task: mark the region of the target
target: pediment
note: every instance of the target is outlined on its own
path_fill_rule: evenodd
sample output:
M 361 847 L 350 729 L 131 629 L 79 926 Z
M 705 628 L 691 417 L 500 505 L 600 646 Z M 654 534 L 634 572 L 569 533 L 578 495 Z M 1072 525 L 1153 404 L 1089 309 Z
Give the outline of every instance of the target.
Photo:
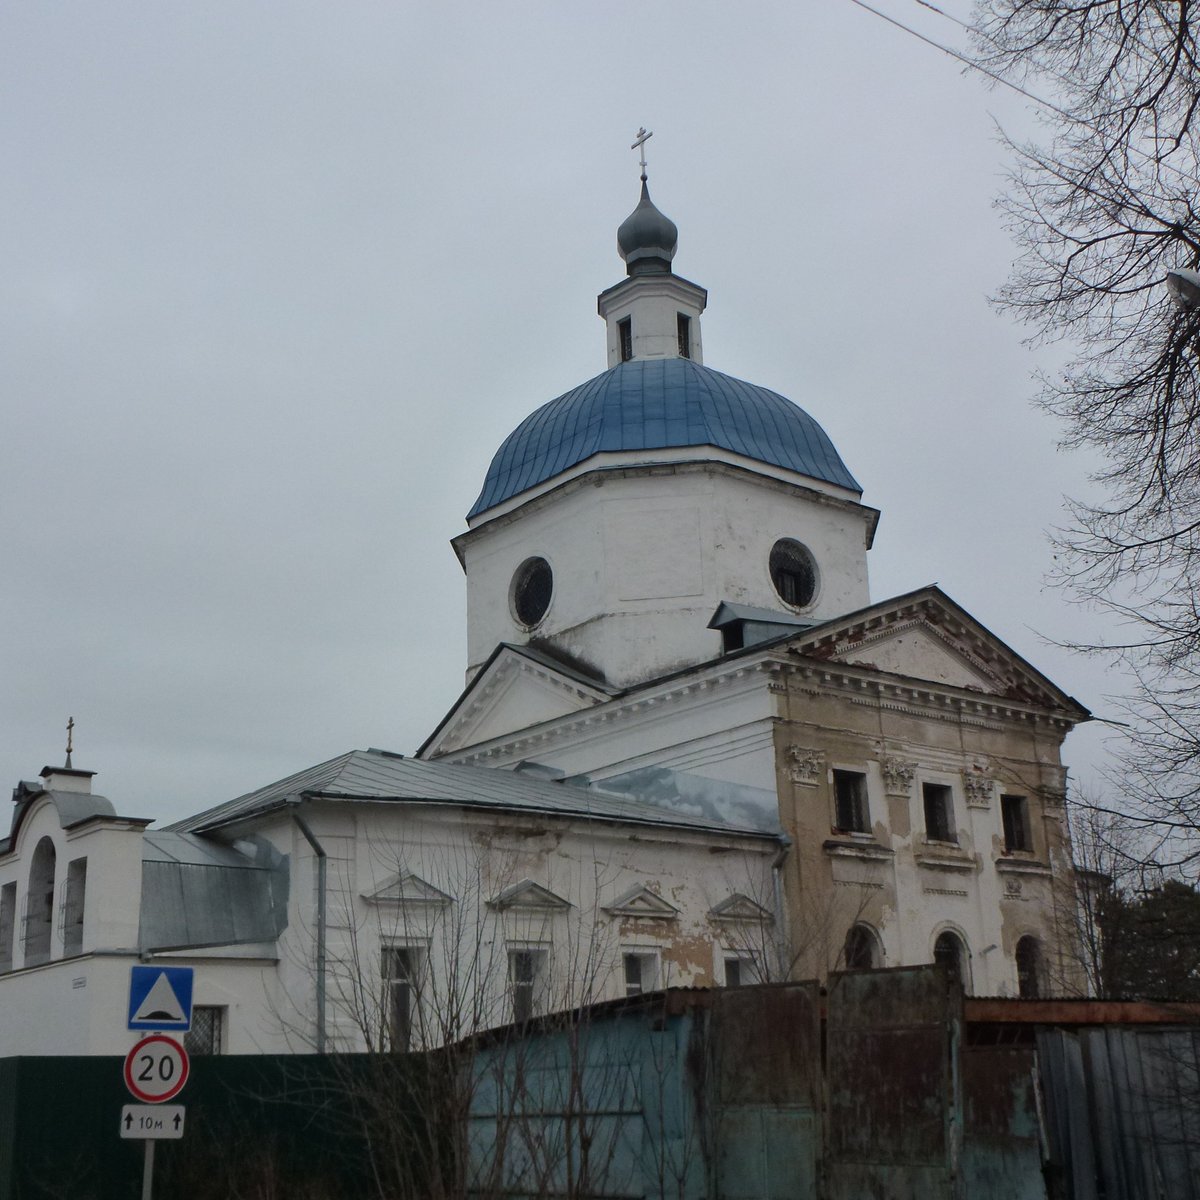
M 676 919 L 680 910 L 645 886 L 636 886 L 620 896 L 609 905 L 603 906 L 603 910 L 610 915 L 629 918 Z
M 756 923 L 765 924 L 773 922 L 773 915 L 768 909 L 741 893 L 734 893 L 708 911 L 708 917 L 712 920 L 722 922 Z
M 510 886 L 488 901 L 488 905 L 495 909 L 545 912 L 550 911 L 564 911 L 571 907 L 570 902 L 530 879 L 524 879 Z
M 589 708 L 609 698 L 600 687 L 589 685 L 576 675 L 546 660 L 507 645 L 501 647 L 476 675 L 437 730 L 419 751 L 420 758 L 431 758 L 485 742 Z
M 406 871 L 393 875 L 375 891 L 362 897 L 367 903 L 379 905 L 392 905 L 416 907 L 443 907 L 453 903 L 453 898 L 411 872 Z
M 832 656 L 835 661 L 851 663 L 902 676 L 979 691 L 997 692 L 999 682 L 994 675 L 981 669 L 962 653 L 961 649 L 946 641 L 929 627 L 915 621 L 889 631 L 886 635 L 851 642 Z
M 813 628 L 790 642 L 792 650 L 807 657 L 859 666 L 892 675 L 979 692 L 1012 701 L 1071 713 L 1074 720 L 1087 719 L 1087 710 L 937 588 L 931 587 L 878 604 Z

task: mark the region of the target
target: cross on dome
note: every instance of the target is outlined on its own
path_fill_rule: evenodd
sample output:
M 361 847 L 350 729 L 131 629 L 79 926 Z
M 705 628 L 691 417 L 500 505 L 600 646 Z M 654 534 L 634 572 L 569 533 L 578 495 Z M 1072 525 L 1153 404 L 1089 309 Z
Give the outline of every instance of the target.
M 645 155 L 645 144 L 648 139 L 653 136 L 653 131 L 647 131 L 643 125 L 639 129 L 634 142 L 630 148 L 634 150 L 641 150 L 640 161 L 641 179 L 644 183 L 647 179 L 647 163 Z

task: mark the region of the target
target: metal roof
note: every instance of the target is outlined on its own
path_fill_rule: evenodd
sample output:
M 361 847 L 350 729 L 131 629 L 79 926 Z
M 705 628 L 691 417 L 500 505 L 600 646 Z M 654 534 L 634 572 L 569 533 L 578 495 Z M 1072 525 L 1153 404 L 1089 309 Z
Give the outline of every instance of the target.
M 845 466 L 828 436 L 811 416 L 780 394 L 723 374 L 685 358 L 635 360 L 618 365 L 544 405 L 524 420 L 499 448 L 490 465 L 483 488 L 468 517 L 472 517 L 583 462 L 597 453 L 711 446 L 861 493 L 860 487 Z
M 257 861 L 233 848 L 191 834 L 167 831 L 148 831 L 144 836 L 142 886 L 139 922 L 139 945 L 142 950 L 162 950 L 274 941 L 285 926 L 289 879 L 286 860 L 276 855 L 274 861 Z
M 652 804 L 564 782 L 553 782 L 505 770 L 407 758 L 378 750 L 352 751 L 168 827 L 171 832 L 204 831 L 275 809 L 299 797 L 367 801 L 448 804 L 462 807 L 557 815 L 566 818 L 653 825 L 756 837 L 772 836 L 762 831 L 664 810 Z

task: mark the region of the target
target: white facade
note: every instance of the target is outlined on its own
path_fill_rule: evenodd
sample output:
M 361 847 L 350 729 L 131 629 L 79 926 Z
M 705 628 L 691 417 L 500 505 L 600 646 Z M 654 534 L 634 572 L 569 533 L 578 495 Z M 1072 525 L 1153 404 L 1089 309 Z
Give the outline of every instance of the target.
M 592 461 L 586 475 L 560 484 L 554 492 L 524 502 L 518 510 L 491 519 L 455 539 L 467 579 L 469 679 L 499 643 L 535 641 L 555 648 L 618 688 L 712 660 L 721 652 L 721 634 L 707 625 L 722 600 L 777 610 L 781 605 L 767 569 L 771 547 L 782 538 L 796 539 L 811 550 L 817 570 L 816 595 L 793 614 L 813 623 L 864 607 L 868 601 L 867 550 L 876 514 L 847 496 L 768 476 L 710 450 L 712 461 L 698 462 L 684 452 L 659 452 L 655 466 L 621 466 L 617 454 Z M 519 621 L 510 596 L 514 576 L 532 554 L 546 559 L 554 574 L 553 598 L 543 620 L 530 630 Z
M 0 1054 L 123 1054 L 143 1035 L 126 1028 L 131 966 L 193 966 L 196 1003 L 216 1027 L 221 1053 L 281 1053 L 431 1045 L 531 1014 L 665 986 L 720 984 L 731 960 L 746 978 L 774 978 L 780 974 L 782 915 L 776 908 L 777 838 L 705 825 L 696 819 L 646 816 L 633 805 L 579 792 L 576 815 L 563 787 L 534 777 L 516 784 L 514 805 L 498 804 L 485 772 L 422 765 L 427 790 L 459 797 L 452 803 L 423 800 L 387 773 L 405 770 L 393 756 L 357 752 L 343 757 L 346 775 L 314 767 L 321 795 L 296 776 L 236 813 L 184 823 L 212 829 L 148 834 L 145 823 L 102 812 L 75 826 L 61 793 L 43 792 L 27 800 L 0 864 L 0 888 L 7 884 L 26 915 L 43 880 L 31 849 L 49 840 L 62 864 L 88 858 L 88 887 L 67 905 L 64 871 L 48 882 L 55 899 L 48 952 L 30 951 L 30 922 L 20 919 L 7 932 L 13 958 L 0 973 Z M 244 935 L 221 945 L 155 945 L 155 931 L 174 928 L 171 911 L 180 892 L 233 911 L 230 928 Z M 250 873 L 270 862 L 285 904 L 277 936 L 251 941 L 263 911 L 240 913 L 228 866 L 241 854 Z M 364 771 L 377 779 L 376 801 L 359 795 Z M 472 812 L 472 782 L 487 800 Z M 87 797 L 95 809 L 112 809 L 101 797 Z M 83 935 L 74 943 L 69 927 L 77 920 Z

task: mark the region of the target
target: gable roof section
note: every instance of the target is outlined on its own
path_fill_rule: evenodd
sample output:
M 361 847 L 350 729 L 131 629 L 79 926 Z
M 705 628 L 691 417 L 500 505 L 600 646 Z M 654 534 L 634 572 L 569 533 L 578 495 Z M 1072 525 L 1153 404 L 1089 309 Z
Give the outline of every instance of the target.
M 529 878 L 525 878 L 503 890 L 493 898 L 487 901 L 489 907 L 499 910 L 513 909 L 540 912 L 553 912 L 564 911 L 572 907 L 569 901 Z
M 362 898 L 371 904 L 421 908 L 443 908 L 454 902 L 452 897 L 410 871 L 406 870 L 393 875 L 373 892 L 363 894 Z
M 1023 705 L 1059 711 L 1077 723 L 1090 719 L 1091 713 L 933 584 L 824 623 L 789 639 L 789 652 L 805 658 L 860 666 L 900 677 L 919 679 L 997 696 Z M 907 633 L 909 646 L 899 645 Z
M 616 692 L 601 679 L 532 646 L 500 643 L 484 663 L 434 730 L 417 751 L 417 758 L 425 758 L 429 753 L 487 739 L 509 730 L 490 733 L 487 728 L 488 718 L 519 701 L 513 690 L 521 687 L 526 693 L 527 700 L 542 711 L 537 723 L 584 709 L 609 699 Z M 535 699 L 527 694 L 535 686 L 539 693 Z
M 1046 710 L 1072 725 L 1092 719 L 1089 710 L 1048 678 L 933 584 L 803 629 L 791 629 L 701 663 L 675 670 L 626 689 L 607 691 L 597 704 L 635 702 L 648 693 L 682 691 L 697 676 L 721 677 L 722 673 L 786 656 L 795 662 L 836 663 L 874 672 L 906 686 L 927 684 L 990 696 L 1021 707 Z M 441 731 L 452 728 L 453 709 L 417 753 L 452 756 L 491 745 L 500 746 L 530 737 L 530 733 L 570 729 L 577 715 L 571 711 L 491 738 L 440 740 Z M 930 656 L 899 645 L 898 634 L 912 629 L 925 641 L 919 644 L 933 651 L 934 672 L 920 673 L 930 665 Z M 767 611 L 722 604 L 715 616 L 743 619 L 746 612 Z M 879 651 L 892 638 L 886 654 Z
M 353 802 L 445 804 L 466 809 L 488 810 L 617 823 L 659 826 L 770 839 L 764 832 L 663 810 L 649 804 L 564 782 L 554 782 L 497 768 L 487 768 L 418 760 L 378 750 L 349 752 L 168 827 L 170 832 L 207 832 L 312 799 Z

